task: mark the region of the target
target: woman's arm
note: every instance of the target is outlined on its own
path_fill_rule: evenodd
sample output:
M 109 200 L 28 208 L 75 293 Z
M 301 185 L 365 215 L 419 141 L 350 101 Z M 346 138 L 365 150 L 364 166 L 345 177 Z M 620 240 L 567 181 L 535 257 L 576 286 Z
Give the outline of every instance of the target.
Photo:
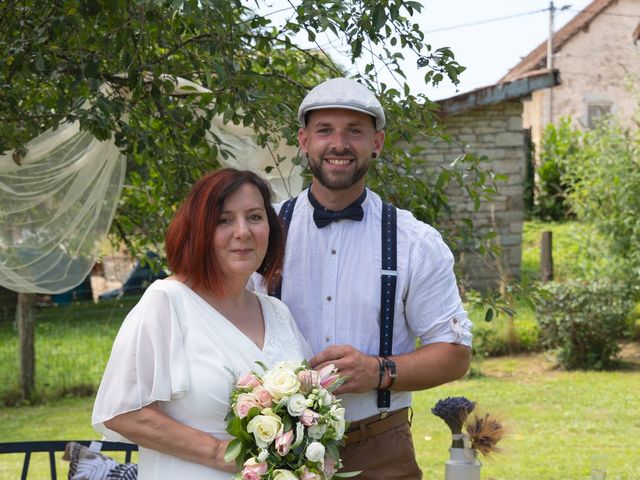
M 189 461 L 227 472 L 237 472 L 236 463 L 226 463 L 223 458 L 228 442 L 219 440 L 209 434 L 183 424 L 170 417 L 160 409 L 156 403 L 152 403 L 137 410 L 121 414 L 103 423 L 106 427 L 120 434 L 129 440 L 145 448 L 151 449 Z

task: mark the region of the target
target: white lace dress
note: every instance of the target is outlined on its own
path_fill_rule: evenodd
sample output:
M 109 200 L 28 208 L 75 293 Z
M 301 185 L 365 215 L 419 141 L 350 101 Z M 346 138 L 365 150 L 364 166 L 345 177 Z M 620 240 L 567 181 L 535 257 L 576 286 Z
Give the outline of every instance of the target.
M 225 417 L 229 408 L 229 395 L 236 378 L 246 371 L 259 369 L 255 361 L 261 361 L 268 366 L 283 360 L 298 361 L 311 356 L 308 343 L 302 338 L 287 307 L 275 298 L 257 294 L 262 308 L 265 325 L 265 336 L 262 350 L 209 304 L 183 283 L 172 280 L 160 280 L 153 283 L 124 321 L 116 338 L 95 402 L 92 420 L 94 428 L 105 435 L 106 440 L 127 441 L 123 437 L 106 428 L 103 423 L 119 414 L 135 410 L 156 401 L 163 410 L 176 420 L 222 439 L 230 438 L 226 431 Z M 233 475 L 141 447 L 139 457 L 139 479 L 186 479 L 229 480 Z

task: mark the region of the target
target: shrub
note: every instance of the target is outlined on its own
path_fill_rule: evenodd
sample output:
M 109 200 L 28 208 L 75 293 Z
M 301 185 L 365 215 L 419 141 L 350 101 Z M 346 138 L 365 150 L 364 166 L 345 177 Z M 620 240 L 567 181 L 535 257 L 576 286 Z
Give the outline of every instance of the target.
M 582 283 L 574 282 L 566 284 L 551 283 L 546 286 L 550 294 L 537 309 L 542 344 L 547 348 L 559 348 L 558 361 L 565 369 L 587 369 L 600 370 L 613 366 L 620 349 L 620 342 L 629 332 L 628 319 L 634 307 L 631 289 L 626 284 L 607 279 Z
M 540 164 L 538 170 L 539 188 L 533 212 L 535 217 L 545 220 L 564 220 L 573 216 L 566 200 L 568 185 L 565 178 L 565 166 L 568 159 L 574 157 L 579 149 L 581 133 L 571 128 L 571 118 L 561 118 L 559 125 L 549 124 L 545 129 L 541 143 Z
M 481 306 L 471 306 L 468 311 L 473 324 L 473 352 L 475 358 L 496 356 L 537 351 L 541 350 L 538 337 L 539 331 L 534 312 L 523 302 L 517 302 L 516 307 L 517 314 L 512 318 L 505 314 L 501 314 L 490 322 L 484 321 L 485 308 Z

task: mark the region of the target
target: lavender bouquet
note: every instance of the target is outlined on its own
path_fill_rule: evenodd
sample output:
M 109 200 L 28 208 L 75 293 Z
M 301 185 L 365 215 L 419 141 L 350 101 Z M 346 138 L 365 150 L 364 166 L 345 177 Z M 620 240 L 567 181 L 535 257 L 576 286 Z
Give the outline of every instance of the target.
M 464 397 L 448 397 L 438 401 L 432 409 L 433 414 L 443 419 L 450 429 L 452 433 L 452 448 L 465 448 L 464 441 L 464 437 L 462 433 L 462 428 L 468 416 L 475 409 L 475 403 Z

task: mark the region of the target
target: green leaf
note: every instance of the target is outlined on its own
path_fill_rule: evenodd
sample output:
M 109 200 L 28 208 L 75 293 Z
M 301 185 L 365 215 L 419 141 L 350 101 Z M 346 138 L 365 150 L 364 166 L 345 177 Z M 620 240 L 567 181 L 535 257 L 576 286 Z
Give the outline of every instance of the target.
M 241 453 L 243 449 L 243 445 L 241 439 L 233 439 L 228 444 L 224 455 L 224 459 L 226 463 L 230 463 L 234 461 Z
M 493 308 L 488 308 L 486 312 L 485 313 L 485 319 L 484 317 L 485 322 L 490 322 L 492 321 L 494 316 L 494 312 Z
M 361 471 L 352 471 L 350 472 L 338 472 L 334 474 L 334 477 L 343 478 L 351 478 L 361 474 L 363 472 Z

